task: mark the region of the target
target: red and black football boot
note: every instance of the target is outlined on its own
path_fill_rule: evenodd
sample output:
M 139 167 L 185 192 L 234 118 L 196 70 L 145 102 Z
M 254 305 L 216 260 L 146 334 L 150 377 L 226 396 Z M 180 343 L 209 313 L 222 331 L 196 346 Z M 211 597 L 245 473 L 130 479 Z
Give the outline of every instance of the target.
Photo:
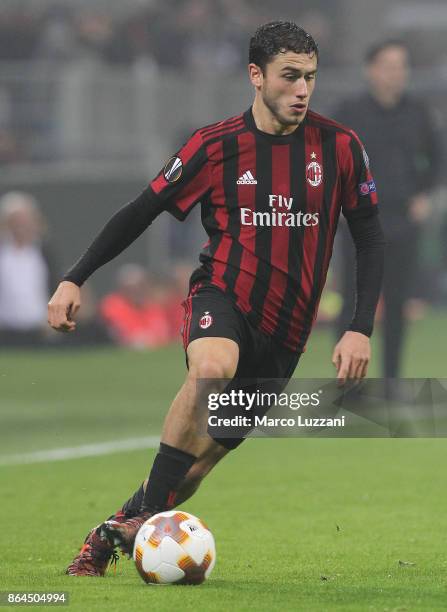
M 72 576 L 80 576 L 103 577 L 107 569 L 108 564 L 116 563 L 119 557 L 115 550 L 115 546 L 111 544 L 106 540 L 103 540 L 98 533 L 101 524 L 91 530 L 87 536 L 79 553 L 68 567 L 65 574 Z M 125 514 L 118 512 L 111 517 L 118 524 L 126 519 Z
M 136 516 L 123 521 L 113 520 L 109 520 L 103 523 L 98 529 L 99 535 L 112 547 L 118 546 L 122 552 L 130 557 L 132 555 L 135 539 L 140 527 L 154 514 L 149 512 L 144 512 Z

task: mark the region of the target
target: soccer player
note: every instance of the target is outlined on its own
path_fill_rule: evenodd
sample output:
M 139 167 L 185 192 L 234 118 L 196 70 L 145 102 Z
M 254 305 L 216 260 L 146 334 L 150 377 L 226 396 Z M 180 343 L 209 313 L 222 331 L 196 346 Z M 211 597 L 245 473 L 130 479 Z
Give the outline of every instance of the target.
M 216 438 L 198 433 L 197 379 L 232 379 L 232 385 L 242 378 L 291 378 L 314 322 L 329 263 L 340 210 L 346 216 L 357 250 L 357 302 L 351 324 L 333 351 L 333 360 L 339 381 L 364 378 L 370 358 L 370 338 L 381 283 L 384 241 L 377 214 L 377 196 L 366 153 L 355 132 L 307 109 L 315 86 L 319 49 L 311 36 L 292 22 L 273 22 L 260 27 L 250 41 L 248 74 L 255 91 L 253 106 L 241 115 L 198 129 L 141 194 L 118 211 L 108 222 L 78 262 L 68 271 L 49 304 L 49 323 L 54 329 L 71 332 L 76 329 L 75 316 L 80 306 L 80 286 L 100 266 L 111 260 L 136 239 L 163 210 L 183 221 L 196 203 L 201 203 L 202 220 L 209 238 L 200 255 L 200 265 L 191 276 L 189 297 L 184 302 L 185 314 L 183 338 L 188 367 L 186 378 L 165 419 L 159 450 L 148 478 L 118 512 L 89 533 L 79 554 L 67 569 L 69 575 L 103 576 L 116 545 L 129 554 L 139 527 L 154 513 L 171 509 L 188 499 L 219 460 L 242 442 L 244 438 Z

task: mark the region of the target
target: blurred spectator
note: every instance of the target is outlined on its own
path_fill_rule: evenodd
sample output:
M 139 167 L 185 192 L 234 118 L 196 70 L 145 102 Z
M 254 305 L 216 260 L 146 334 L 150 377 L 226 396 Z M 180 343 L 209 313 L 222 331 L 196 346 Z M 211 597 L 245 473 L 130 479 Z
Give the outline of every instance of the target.
M 0 61 L 24 61 L 32 59 L 38 42 L 39 34 L 39 21 L 36 16 L 31 10 L 20 9 L 10 10 L 7 9 L 0 12 Z
M 119 344 L 136 348 L 155 348 L 169 343 L 171 339 L 170 324 L 164 303 L 164 295 L 162 289 L 150 279 L 144 268 L 136 264 L 127 264 L 120 268 L 117 275 L 117 290 L 103 299 L 100 305 L 100 313 L 112 336 Z
M 222 72 L 228 72 L 241 66 L 240 44 L 238 44 L 238 34 L 240 30 L 239 24 L 227 14 L 219 12 L 225 7 L 219 7 L 219 3 L 213 5 L 205 0 L 187 0 L 184 4 L 180 19 L 180 23 L 185 42 L 184 47 L 184 60 L 187 68 L 193 72 L 203 73 L 218 70 Z M 238 7 L 239 12 L 243 7 L 244 2 L 239 2 L 242 6 Z
M 171 3 L 167 0 L 163 3 L 154 2 L 133 13 L 125 20 L 115 25 L 113 37 L 107 51 L 107 58 L 110 63 L 117 64 L 128 64 L 171 65 L 182 66 L 182 42 L 177 35 L 176 27 L 177 19 L 177 13 L 174 7 L 170 7 Z M 173 45 L 173 37 L 177 41 Z
M 205 75 L 234 75 L 245 69 L 247 58 L 247 39 L 256 24 L 278 17 L 278 7 L 267 0 L 145 0 L 107 10 L 104 3 L 75 3 L 47 0 L 40 2 L 11 2 L 0 10 L 0 63 L 5 62 L 0 68 L 0 163 L 33 162 L 47 162 L 77 155 L 78 147 L 76 124 L 84 110 L 83 98 L 89 95 L 89 78 L 105 64 L 118 68 L 135 68 L 135 74 L 159 74 L 162 80 L 166 72 L 188 72 L 200 79 Z M 323 48 L 332 46 L 335 38 L 333 24 L 338 11 L 328 6 L 327 0 L 315 0 L 310 9 L 303 0 L 282 0 L 280 18 L 295 18 L 299 13 L 318 37 Z M 124 72 L 116 76 L 111 71 L 110 88 L 115 91 L 114 82 L 127 77 Z M 115 155 L 105 142 L 102 150 L 105 157 Z M 326 63 L 336 57 L 333 49 L 325 55 Z M 91 113 L 101 112 L 93 103 Z M 85 156 L 93 154 L 86 144 L 86 150 Z
M 57 5 L 49 8 L 42 18 L 39 35 L 39 41 L 36 51 L 36 58 L 52 62 L 64 62 L 72 60 L 76 56 L 77 44 L 72 9 L 65 6 Z
M 88 58 L 101 60 L 105 58 L 113 38 L 113 31 L 114 25 L 110 16 L 105 13 L 95 12 L 93 10 L 80 12 L 77 16 L 77 34 L 82 55 Z
M 9 192 L 0 199 L 0 346 L 11 345 L 21 346 L 38 344 L 43 341 L 47 317 L 46 313 L 48 299 L 57 283 L 57 276 L 54 271 L 44 240 L 45 234 L 45 224 L 36 201 L 32 195 L 19 192 Z
M 366 59 L 366 73 L 369 91 L 354 99 L 345 100 L 335 114 L 336 118 L 356 131 L 362 140 L 370 159 L 379 197 L 382 224 L 387 242 L 383 290 L 384 312 L 383 318 L 384 348 L 383 372 L 385 378 L 394 378 L 400 375 L 400 361 L 405 327 L 404 306 L 415 282 L 418 263 L 418 245 L 421 229 L 430 212 L 429 192 L 438 184 L 441 155 L 437 132 L 425 102 L 414 97 L 407 92 L 410 71 L 407 47 L 399 41 L 390 40 L 377 45 L 368 52 Z M 338 322 L 338 337 L 348 327 L 354 308 L 354 252 L 352 242 L 345 228 L 342 243 L 342 290 L 344 298 L 344 306 Z

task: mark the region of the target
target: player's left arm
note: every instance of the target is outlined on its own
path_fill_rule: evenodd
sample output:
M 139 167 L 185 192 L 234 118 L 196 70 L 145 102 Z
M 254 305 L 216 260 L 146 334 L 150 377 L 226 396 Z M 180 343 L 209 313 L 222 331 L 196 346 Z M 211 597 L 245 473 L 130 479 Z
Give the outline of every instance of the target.
M 366 376 L 371 356 L 370 337 L 373 330 L 374 318 L 379 298 L 383 274 L 385 240 L 379 219 L 375 184 L 369 168 L 369 161 L 364 149 L 357 136 L 353 134 L 347 146 L 342 151 L 340 162 L 342 181 L 342 207 L 356 248 L 356 292 L 355 311 L 351 324 L 334 349 L 332 361 L 337 369 L 337 378 L 342 384 L 348 379 L 360 379 Z
M 337 377 L 342 384 L 348 379 L 360 379 L 366 376 L 371 356 L 370 337 L 372 335 L 375 313 L 380 293 L 383 271 L 385 241 L 378 214 L 373 213 L 367 216 L 347 218 L 349 228 L 356 248 L 356 302 L 354 316 L 350 326 L 334 349 L 332 360 L 338 372 Z

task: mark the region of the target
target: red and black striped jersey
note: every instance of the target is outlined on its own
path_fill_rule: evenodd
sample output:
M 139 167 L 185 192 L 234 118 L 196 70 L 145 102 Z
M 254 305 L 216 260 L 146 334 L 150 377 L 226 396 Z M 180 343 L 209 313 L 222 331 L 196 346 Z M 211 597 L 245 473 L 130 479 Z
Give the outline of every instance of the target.
M 362 144 L 353 130 L 309 110 L 301 125 L 291 134 L 284 136 L 271 135 L 258 130 L 251 109 L 243 114 L 197 130 L 151 183 L 148 189 L 160 207 L 183 221 L 196 203 L 201 202 L 202 221 L 209 238 L 200 255 L 201 266 L 193 275 L 193 282 L 214 285 L 229 295 L 254 325 L 292 350 L 303 351 L 316 315 L 329 264 L 340 211 L 347 216 L 368 215 L 377 211 L 377 195 L 367 156 Z

